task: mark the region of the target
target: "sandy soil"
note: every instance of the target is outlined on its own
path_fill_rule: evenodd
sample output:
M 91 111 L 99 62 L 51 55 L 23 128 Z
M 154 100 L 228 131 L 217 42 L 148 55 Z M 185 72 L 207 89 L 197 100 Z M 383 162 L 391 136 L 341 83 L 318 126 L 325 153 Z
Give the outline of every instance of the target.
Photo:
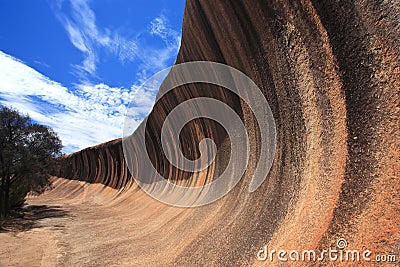
M 218 218 L 216 214 L 207 212 L 208 217 L 201 214 L 207 210 L 201 209 L 196 211 L 168 206 L 154 200 L 139 190 L 123 192 L 124 196 L 120 197 L 119 191 L 99 184 L 91 184 L 59 178 L 54 181 L 54 189 L 38 197 L 28 197 L 27 202 L 28 211 L 25 219 L 17 222 L 18 226 L 25 225 L 22 229 L 0 232 L 0 266 L 155 266 L 161 266 L 172 265 L 184 247 L 191 243 L 207 226 L 207 219 Z M 188 221 L 188 214 L 199 216 L 204 224 L 193 222 L 187 226 L 182 224 Z M 213 205 L 215 212 L 218 212 L 218 205 Z M 175 253 L 170 253 L 172 246 Z
M 57 205 L 45 206 L 41 206 L 33 205 L 28 208 L 34 209 L 36 214 L 43 217 L 38 219 L 34 224 L 29 226 L 25 229 L 11 230 L 14 228 L 4 227 L 8 230 L 0 233 L 0 238 L 1 242 L 0 249 L 0 266 L 56 266 L 62 259 L 64 251 L 61 241 L 61 237 L 64 232 L 64 228 L 69 218 L 60 215 L 66 207 L 62 207 Z
M 121 266 L 121 259 L 130 257 L 127 248 L 124 252 L 106 244 L 118 239 L 118 235 L 124 235 L 111 230 L 104 233 L 104 229 L 124 229 L 129 225 L 124 225 L 118 216 L 114 216 L 115 209 L 105 209 L 100 203 L 114 194 L 117 190 L 105 188 L 105 193 L 102 185 L 88 185 L 84 183 L 75 181 L 69 181 L 58 186 L 52 191 L 38 197 L 28 197 L 27 202 L 27 211 L 24 219 L 20 219 L 14 224 L 26 224 L 21 230 L 11 226 L 7 230 L 0 233 L 0 266 Z M 94 193 L 99 191 L 103 191 L 102 198 L 93 197 Z M 55 197 L 58 193 L 62 197 Z M 132 221 L 128 221 L 131 227 Z M 76 193 L 71 193 L 70 189 Z M 101 219 L 98 214 L 102 214 Z

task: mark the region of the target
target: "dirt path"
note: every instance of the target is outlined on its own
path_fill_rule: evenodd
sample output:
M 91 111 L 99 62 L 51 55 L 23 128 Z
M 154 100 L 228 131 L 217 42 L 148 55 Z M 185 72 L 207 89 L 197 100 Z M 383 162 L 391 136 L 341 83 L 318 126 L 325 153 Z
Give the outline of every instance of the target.
M 69 181 L 61 178 L 54 181 L 55 189 L 37 197 L 31 197 L 27 199 L 28 209 L 28 218 L 15 224 L 27 224 L 24 230 L 0 232 L 0 266 L 134 266 L 154 266 L 156 257 L 156 265 L 161 266 L 171 265 L 179 255 L 181 251 L 193 241 L 200 233 L 206 229 L 207 224 L 193 224 L 185 225 L 189 216 L 198 215 L 205 221 L 219 218 L 216 214 L 203 210 L 209 217 L 202 213 L 202 208 L 196 211 L 167 206 L 152 199 L 141 191 L 125 192 L 123 197 L 117 197 L 119 191 L 97 184 L 89 184 L 77 181 Z M 219 206 L 214 206 L 216 213 Z M 174 253 L 169 253 L 173 247 Z
M 82 194 L 88 198 L 77 198 L 70 195 L 62 197 L 55 197 L 55 195 L 67 191 L 64 184 L 61 187 L 37 197 L 27 198 L 27 212 L 23 219 L 18 219 L 13 227 L 3 227 L 7 230 L 0 233 L 0 266 L 79 266 L 118 265 L 118 260 L 111 260 L 110 248 L 106 254 L 102 252 L 102 245 L 105 241 L 105 236 L 98 238 L 101 234 L 102 225 L 115 226 L 118 219 L 109 212 L 105 211 L 94 197 Z M 96 185 L 87 185 L 76 181 L 68 183 L 68 187 L 77 189 L 88 188 L 94 191 L 102 186 Z M 110 259 L 107 261 L 104 256 Z M 99 213 L 103 219 L 101 221 Z
M 66 205 L 42 205 L 39 203 L 32 204 L 28 207 L 30 219 L 21 219 L 21 223 L 25 221 L 28 225 L 23 229 L 19 229 L 15 231 L 6 231 L 0 233 L 0 238 L 1 242 L 0 249 L 0 266 L 55 266 L 62 261 L 66 253 L 66 249 L 63 244 L 62 239 L 65 234 L 65 227 L 71 220 L 68 214 L 69 207 Z M 20 222 L 16 222 L 18 225 Z

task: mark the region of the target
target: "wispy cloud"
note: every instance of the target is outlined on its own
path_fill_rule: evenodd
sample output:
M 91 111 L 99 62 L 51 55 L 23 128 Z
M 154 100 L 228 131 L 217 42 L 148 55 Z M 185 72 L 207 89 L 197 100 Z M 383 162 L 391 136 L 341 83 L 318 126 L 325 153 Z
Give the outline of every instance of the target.
M 55 12 L 57 17 L 65 29 L 71 42 L 84 56 L 83 62 L 75 67 L 81 77 L 85 77 L 87 74 L 95 76 L 99 59 L 99 50 L 104 49 L 116 56 L 122 63 L 131 62 L 137 60 L 141 68 L 141 76 L 147 77 L 147 73 L 167 67 L 166 62 L 176 55 L 180 45 L 181 38 L 180 33 L 169 27 L 167 17 L 163 14 L 153 19 L 148 26 L 147 33 L 162 40 L 165 45 L 161 48 L 150 47 L 142 43 L 137 38 L 131 39 L 125 37 L 115 31 L 108 29 L 100 29 L 96 24 L 96 17 L 87 0 L 70 0 L 71 11 L 68 13 L 63 12 L 61 4 L 55 5 Z
M 168 43 L 168 48 L 175 49 L 179 48 L 181 37 L 175 30 L 171 29 L 168 25 L 168 20 L 166 16 L 162 14 L 161 15 L 155 18 L 151 22 L 149 26 L 149 32 L 154 35 L 159 36 L 167 45 Z
M 77 65 L 75 66 L 81 76 L 86 74 L 95 75 L 98 61 L 98 49 L 105 49 L 118 57 L 122 61 L 131 61 L 136 58 L 137 50 L 137 46 L 135 40 L 129 40 L 117 34 L 104 29 L 99 29 L 96 24 L 96 17 L 93 11 L 90 7 L 87 0 L 71 0 L 69 2 L 71 9 L 71 13 L 66 13 L 62 11 L 63 3 L 54 5 L 56 16 L 62 24 L 65 29 L 72 44 L 83 53 L 84 59 L 81 65 Z
M 165 47 L 145 54 L 145 58 L 141 58 L 146 62 L 154 68 L 163 68 L 167 67 L 166 61 L 170 59 L 171 55 L 176 55 L 178 52 L 180 46 L 181 38 L 180 34 L 176 31 L 172 29 L 168 26 L 168 20 L 164 15 L 160 15 L 152 20 L 148 28 L 148 32 L 154 36 L 161 38 L 165 42 Z M 146 69 L 152 67 L 148 66 Z M 146 50 L 146 48 L 143 49 Z

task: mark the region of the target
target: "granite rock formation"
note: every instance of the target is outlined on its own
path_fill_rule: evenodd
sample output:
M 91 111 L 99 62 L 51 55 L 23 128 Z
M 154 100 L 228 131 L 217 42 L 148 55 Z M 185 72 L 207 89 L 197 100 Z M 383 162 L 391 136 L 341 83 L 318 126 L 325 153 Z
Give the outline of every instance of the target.
M 194 97 L 203 96 L 216 98 L 231 106 L 242 118 L 248 131 L 251 151 L 248 168 L 238 185 L 222 199 L 210 205 L 169 214 L 171 207 L 155 202 L 142 211 L 151 213 L 149 224 L 162 221 L 146 237 L 152 244 L 142 243 L 143 249 L 135 255 L 138 264 L 233 266 L 272 264 L 257 260 L 256 254 L 265 244 L 270 248 L 322 250 L 334 246 L 337 239 L 345 238 L 352 249 L 368 249 L 375 252 L 399 253 L 400 249 L 400 144 L 399 140 L 400 36 L 400 6 L 397 1 L 296 0 L 266 1 L 255 0 L 237 1 L 215 1 L 187 0 L 182 31 L 182 44 L 175 64 L 193 61 L 211 61 L 223 63 L 242 71 L 256 83 L 268 101 L 276 121 L 277 143 L 273 165 L 266 179 L 257 191 L 249 193 L 247 189 L 259 154 L 260 141 L 257 123 L 248 107 L 236 96 L 219 87 L 205 84 L 185 85 L 160 99 L 149 116 L 147 124 L 147 150 L 155 167 L 164 178 L 181 185 L 202 185 L 214 179 L 226 165 L 231 148 L 225 130 L 211 120 L 201 119 L 189 123 L 181 133 L 181 150 L 190 159 L 199 157 L 198 144 L 205 137 L 213 138 L 219 149 L 215 162 L 200 174 L 184 172 L 173 167 L 161 152 L 160 130 L 167 115 L 176 105 Z M 63 157 L 60 161 L 59 177 L 93 183 L 99 183 L 117 190 L 118 195 L 112 200 L 120 206 L 123 201 L 127 214 L 141 203 L 134 194 L 142 194 L 133 180 L 124 160 L 121 140 L 115 140 Z M 154 246 L 164 251 L 159 254 L 153 252 Z M 165 253 L 173 256 L 163 257 Z

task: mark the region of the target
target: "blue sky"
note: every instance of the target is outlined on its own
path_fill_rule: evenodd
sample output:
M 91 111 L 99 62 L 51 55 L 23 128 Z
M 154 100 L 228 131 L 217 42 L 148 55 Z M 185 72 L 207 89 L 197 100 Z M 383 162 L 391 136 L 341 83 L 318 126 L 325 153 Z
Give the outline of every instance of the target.
M 136 111 L 137 125 L 151 110 L 157 91 L 157 86 L 140 88 L 141 84 L 155 73 L 173 64 L 179 48 L 185 0 L 42 0 L 38 1 L 26 0 L 0 0 L 0 103 L 16 108 L 23 113 L 28 113 L 36 122 L 53 127 L 63 140 L 64 152 L 69 153 L 103 142 L 121 137 L 125 111 L 131 100 Z

